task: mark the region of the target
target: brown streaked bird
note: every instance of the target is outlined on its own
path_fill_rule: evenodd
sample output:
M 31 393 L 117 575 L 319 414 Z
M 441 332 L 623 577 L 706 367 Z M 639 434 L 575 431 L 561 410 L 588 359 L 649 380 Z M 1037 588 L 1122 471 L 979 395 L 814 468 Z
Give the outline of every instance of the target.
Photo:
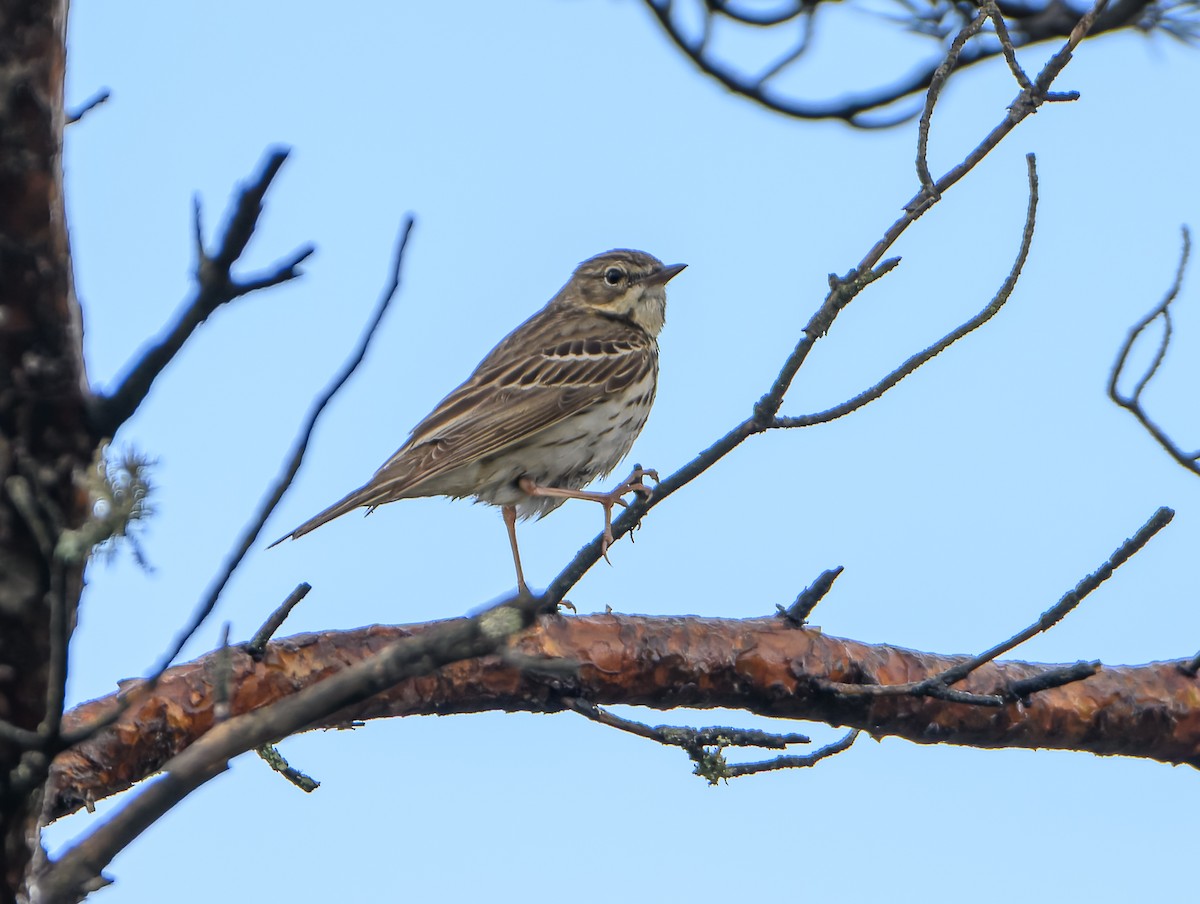
M 665 284 L 685 268 L 684 264 L 667 265 L 643 251 L 611 250 L 583 262 L 547 305 L 514 330 L 487 355 L 470 376 L 413 429 L 408 439 L 367 483 L 273 543 L 300 536 L 358 507 L 373 508 L 398 499 L 442 495 L 502 506 L 520 590 L 527 592 L 516 540 L 516 519 L 545 515 L 570 498 L 598 502 L 604 509 L 603 553 L 612 544 L 611 511 L 628 493 L 651 494 L 641 478 L 657 474 L 639 469 L 609 493 L 582 490 L 591 480 L 608 475 L 624 458 L 647 420 L 655 396 L 658 367 L 657 337 L 665 322 Z

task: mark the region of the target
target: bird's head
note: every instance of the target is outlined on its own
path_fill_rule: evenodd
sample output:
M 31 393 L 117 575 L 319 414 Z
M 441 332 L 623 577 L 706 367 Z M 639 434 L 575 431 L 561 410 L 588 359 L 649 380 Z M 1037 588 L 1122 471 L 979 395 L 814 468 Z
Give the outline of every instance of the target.
M 685 268 L 685 264 L 666 265 L 650 254 L 633 250 L 619 249 L 603 253 L 582 262 L 554 300 L 557 304 L 591 310 L 599 314 L 628 320 L 645 330 L 652 338 L 657 336 L 665 322 L 665 284 Z

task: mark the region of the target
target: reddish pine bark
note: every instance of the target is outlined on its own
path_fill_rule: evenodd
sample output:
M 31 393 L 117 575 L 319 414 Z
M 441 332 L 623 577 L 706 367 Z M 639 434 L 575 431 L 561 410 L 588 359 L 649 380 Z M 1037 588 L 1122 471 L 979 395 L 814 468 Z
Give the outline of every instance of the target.
M 661 709 L 679 707 L 743 709 L 761 715 L 821 721 L 926 743 L 950 743 L 981 747 L 1043 747 L 1135 756 L 1200 766 L 1200 682 L 1181 673 L 1176 662 L 1102 669 L 1089 679 L 1038 693 L 1024 703 L 997 708 L 966 705 L 929 698 L 895 697 L 847 700 L 816 689 L 814 679 L 888 685 L 920 680 L 960 660 L 881 645 L 868 645 L 792 627 L 776 617 L 749 620 L 597 615 L 582 617 L 545 617 L 515 645 L 522 654 L 578 661 L 578 678 L 552 679 L 503 663 L 497 656 L 465 661 L 411 681 L 312 727 L 387 716 L 484 711 L 558 711 L 563 695 L 578 695 L 599 704 L 639 704 Z M 136 701 L 115 725 L 55 761 L 49 810 L 57 817 L 123 789 L 157 771 L 174 754 L 187 747 L 213 724 L 213 682 L 216 653 L 170 670 L 153 694 L 136 682 L 122 689 Z M 364 658 L 423 627 L 374 626 L 351 631 L 301 635 L 271 643 L 261 664 L 237 649 L 231 654 L 231 716 L 265 706 Z M 1045 666 L 1019 662 L 989 663 L 955 688 L 986 694 L 1044 670 Z M 82 705 L 67 716 L 68 731 L 113 707 L 116 695 Z

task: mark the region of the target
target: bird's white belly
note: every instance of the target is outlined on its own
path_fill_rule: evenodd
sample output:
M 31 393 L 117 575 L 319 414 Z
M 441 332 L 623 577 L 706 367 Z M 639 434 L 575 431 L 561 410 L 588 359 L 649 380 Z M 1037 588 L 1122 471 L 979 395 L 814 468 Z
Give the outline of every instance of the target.
M 628 453 L 646 421 L 654 398 L 655 381 L 650 374 L 635 390 L 621 396 L 628 402 L 606 401 L 543 430 L 521 443 L 462 469 L 463 485 L 473 487 L 463 496 L 472 495 L 479 501 L 497 505 L 516 505 L 521 518 L 544 515 L 564 502 L 559 498 L 530 496 L 520 490 L 517 482 L 526 476 L 540 486 L 579 490 L 595 479 L 611 472 Z

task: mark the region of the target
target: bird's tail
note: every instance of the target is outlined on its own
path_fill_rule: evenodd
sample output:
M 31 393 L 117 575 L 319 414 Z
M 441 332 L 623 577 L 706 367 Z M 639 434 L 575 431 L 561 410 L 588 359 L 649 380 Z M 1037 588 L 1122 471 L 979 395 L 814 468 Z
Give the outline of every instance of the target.
M 356 490 L 303 523 L 293 530 L 270 544 L 267 548 L 272 548 L 289 539 L 296 539 L 310 532 L 320 526 L 357 508 L 368 505 L 379 495 L 378 488 L 368 484 Z

